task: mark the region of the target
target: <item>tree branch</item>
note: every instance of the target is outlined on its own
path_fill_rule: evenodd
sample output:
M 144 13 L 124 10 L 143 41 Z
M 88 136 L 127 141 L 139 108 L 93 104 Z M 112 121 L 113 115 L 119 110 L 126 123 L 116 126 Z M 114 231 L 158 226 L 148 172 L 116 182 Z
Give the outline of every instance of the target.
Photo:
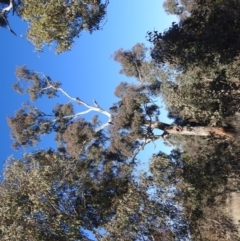
M 13 7 L 13 0 L 10 0 L 10 2 L 8 6 L 9 7 L 4 8 L 1 12 L 2 14 L 6 14 L 5 13 L 10 11 Z
M 162 135 L 156 135 L 152 136 L 152 138 L 148 138 L 144 140 L 140 140 L 142 141 L 142 143 L 135 151 L 132 157 L 131 158 L 133 161 L 135 158 L 141 150 L 143 150 L 146 145 L 151 142 L 155 143 L 153 142 L 156 140 L 162 139 L 168 143 L 172 146 L 174 146 L 170 141 L 166 140 L 164 136 Z
M 79 98 L 77 96 L 76 98 L 72 97 L 60 87 L 56 87 L 52 85 L 51 84 L 46 76 L 42 73 L 41 73 L 44 77 L 46 79 L 48 86 L 41 91 L 51 88 L 59 91 L 69 99 L 85 106 L 88 110 L 81 112 L 78 113 L 74 115 L 66 116 L 63 118 L 75 118 L 79 116 L 79 115 L 83 115 L 93 111 L 99 112 L 108 117 L 108 121 L 107 122 L 103 124 L 95 130 L 97 132 L 103 129 L 112 123 L 112 114 L 107 111 L 101 108 L 98 103 L 94 100 L 94 105 L 96 106 L 92 106 L 88 104 Z
M 12 29 L 7 19 L 6 15 L 13 7 L 13 0 L 10 0 L 10 2 L 8 6 L 1 11 L 1 16 L 4 20 L 10 32 L 11 32 L 16 36 L 17 36 L 16 34 Z

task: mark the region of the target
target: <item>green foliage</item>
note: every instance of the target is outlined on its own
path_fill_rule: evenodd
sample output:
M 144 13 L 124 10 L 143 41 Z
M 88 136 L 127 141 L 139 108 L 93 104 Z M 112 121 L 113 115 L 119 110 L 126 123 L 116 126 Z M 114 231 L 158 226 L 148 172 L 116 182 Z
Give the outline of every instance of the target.
M 54 44 L 57 53 L 61 53 L 70 50 L 74 42 L 74 38 L 79 37 L 82 31 L 89 31 L 90 33 L 101 28 L 100 25 L 106 14 L 106 8 L 108 4 L 108 0 L 103 4 L 101 0 L 69 1 L 62 0 L 58 1 L 53 0 L 47 1 L 41 0 L 37 1 L 29 0 L 22 0 L 17 6 L 17 13 L 21 18 L 29 23 L 28 38 L 35 46 L 38 51 L 42 50 L 44 45 Z
M 91 153 L 93 159 L 101 154 L 102 151 L 100 137 L 103 142 L 103 135 L 100 134 L 102 133 L 96 132 L 98 133 L 95 132 L 92 125 L 84 120 L 85 119 L 78 119 L 80 120 L 74 122 L 69 125 L 63 135 L 63 139 L 67 144 L 66 149 L 69 154 L 74 157 L 78 156 L 84 152 L 83 148 L 85 143 L 87 143 L 91 142 L 91 146 L 88 147 L 88 149 Z
M 232 223 L 226 211 L 226 200 L 228 193 L 235 189 L 238 189 L 238 185 L 234 184 L 235 180 L 239 180 L 239 170 L 238 166 L 239 146 L 238 141 L 228 142 L 230 141 L 221 142 L 211 139 L 200 140 L 196 137 L 180 140 L 185 151 L 182 156 L 183 166 L 182 175 L 185 187 L 185 209 L 186 215 L 191 220 L 189 220 L 192 237 L 196 240 L 226 240 L 231 236 L 230 240 L 240 240 L 237 235 L 236 228 Z
M 56 132 L 56 140 L 61 148 L 66 146 L 68 153 L 74 156 L 79 155 L 82 151 L 82 144 L 88 142 L 89 144 L 93 140 L 98 140 L 105 139 L 100 132 L 94 132 L 98 125 L 98 121 L 94 121 L 94 124 L 91 124 L 82 119 L 76 118 L 80 115 L 75 112 L 74 106 L 70 103 L 66 104 L 58 104 L 53 107 L 52 113 L 46 113 L 29 104 L 20 109 L 13 117 L 8 117 L 8 123 L 11 128 L 12 133 L 12 137 L 14 141 L 13 147 L 16 149 L 21 146 L 36 145 L 41 138 L 42 135 Z M 121 83 L 116 89 L 115 95 L 122 99 L 110 108 L 113 124 L 109 129 L 111 136 L 106 137 L 112 141 L 110 145 L 113 151 L 119 150 L 122 156 L 128 157 L 131 156 L 141 143 L 141 139 L 152 137 L 152 128 L 144 124 L 146 120 L 153 122 L 156 121 L 159 114 L 159 108 L 151 99 L 151 85 L 143 85 L 139 86 L 135 85 L 130 85 L 126 83 Z M 27 93 L 33 102 L 44 95 L 50 98 L 57 97 L 58 93 L 62 90 L 60 82 L 53 82 L 50 78 L 41 73 L 28 70 L 25 66 L 17 69 L 16 73 L 18 78 L 18 82 L 12 86 L 17 92 L 22 94 Z M 79 99 L 70 98 L 75 101 Z M 85 106 L 90 107 L 86 103 Z
M 114 125 L 110 127 L 111 135 L 111 148 L 116 151 L 120 149 L 124 156 L 129 156 L 139 145 L 139 141 L 151 134 L 151 127 L 149 133 L 147 126 L 144 125 L 146 119 L 150 118 L 153 122 L 157 120 L 157 116 L 159 115 L 159 110 L 158 106 L 153 103 L 147 94 L 146 87 L 142 86 L 131 85 L 126 83 L 120 83 L 118 87 L 116 88 L 115 95 L 122 99 L 112 107 L 113 111 Z
M 115 61 L 120 62 L 121 66 L 120 74 L 124 74 L 125 76 L 132 77 L 136 78 L 139 82 L 145 85 L 147 84 L 151 86 L 152 85 L 158 86 L 159 84 L 159 79 L 165 79 L 168 77 L 166 71 L 160 68 L 156 67 L 154 63 L 151 60 L 149 54 L 149 49 L 143 44 L 138 43 L 129 50 L 120 49 L 114 53 L 113 57 Z
M 203 3 L 185 20 L 180 24 L 173 23 L 171 28 L 163 33 L 154 32 L 149 34 L 149 39 L 154 45 L 152 56 L 157 63 L 162 63 L 167 62 L 178 66 L 182 66 L 185 69 L 194 66 L 204 67 L 209 66 L 215 66 L 219 62 L 224 64 L 232 62 L 239 53 L 239 16 L 238 12 L 239 8 L 239 1 L 232 0 L 230 1 L 224 1 L 220 3 L 213 1 Z
M 114 165 L 110 162 L 103 166 L 99 164 L 91 167 L 89 165 L 92 161 L 86 157 L 82 159 L 73 159 L 53 151 L 49 150 L 47 151 L 39 151 L 25 156 L 21 159 L 17 160 L 10 158 L 6 164 L 4 175 L 4 180 L 1 184 L 0 189 L 1 210 L 0 219 L 1 240 L 20 240 L 24 239 L 39 240 L 91 240 L 81 229 L 87 229 L 94 232 L 115 214 L 115 207 L 120 197 L 127 192 L 127 184 L 130 177 L 127 172 L 121 172 L 121 165 Z M 118 176 L 114 176 L 114 172 L 118 172 Z
M 206 68 L 203 74 L 200 68 L 196 67 L 191 70 L 179 73 L 174 81 L 171 80 L 162 84 L 161 93 L 164 101 L 167 107 L 171 112 L 171 114 L 180 117 L 187 122 L 189 121 L 201 124 L 201 125 L 222 126 L 226 125 L 226 118 L 230 116 L 234 116 L 235 113 L 239 111 L 239 83 L 231 65 L 225 65 L 218 68 Z
M 51 205 L 44 208 L 36 203 L 26 202 L 25 206 L 37 211 L 38 217 L 34 216 L 33 210 L 29 216 L 33 221 L 32 232 L 37 234 L 36 239 L 53 239 L 73 240 L 78 238 L 88 240 L 84 235 L 84 232 L 75 232 L 81 228 L 90 230 L 100 240 L 119 240 L 123 239 L 144 240 L 152 240 L 152 237 L 167 237 L 171 240 L 178 236 L 185 237 L 187 233 L 187 228 L 179 209 L 175 205 L 173 199 L 169 200 L 166 193 L 162 193 L 161 186 L 158 182 L 152 183 L 153 178 L 145 174 L 140 178 L 140 183 L 136 182 L 132 174 L 136 163 L 135 156 L 143 145 L 146 138 L 155 138 L 150 123 L 156 121 L 159 114 L 158 106 L 151 99 L 151 92 L 148 86 L 143 85 L 139 86 L 122 83 L 116 88 L 116 94 L 121 100 L 112 107 L 112 123 L 107 132 L 100 130 L 96 131 L 97 119 L 92 123 L 78 117 L 73 104 L 58 104 L 54 106 L 51 114 L 47 114 L 30 105 L 25 106 L 8 120 L 15 143 L 15 147 L 33 145 L 40 140 L 42 135 L 55 132 L 57 141 L 61 143 L 58 152 L 51 152 L 43 151 L 27 155 L 22 160 L 13 160 L 6 169 L 12 171 L 15 165 L 19 165 L 26 170 L 26 180 L 33 180 L 35 184 L 43 182 L 47 189 L 60 188 L 50 192 L 53 199 Z M 72 98 L 61 89 L 59 83 L 52 82 L 50 78 L 43 74 L 31 71 L 24 67 L 17 70 L 18 82 L 13 86 L 19 93 L 27 93 L 33 101 L 43 96 L 54 97 L 61 91 L 71 99 L 82 103 L 89 108 L 93 108 L 78 98 Z M 27 197 L 32 193 L 39 193 L 36 198 L 44 198 L 45 204 L 49 198 L 43 188 L 37 189 L 37 185 L 28 191 L 28 183 L 18 184 L 25 187 Z M 45 163 L 42 171 L 42 161 L 46 156 L 56 155 L 56 161 L 47 168 L 57 175 L 49 175 L 45 182 Z M 15 192 L 8 193 L 7 185 L 14 186 L 5 174 L 2 192 L 7 194 L 2 198 L 9 199 L 15 199 Z M 65 197 L 57 195 L 62 192 L 62 187 L 72 205 L 67 207 L 74 213 L 65 212 L 63 201 Z M 182 223 L 181 228 L 172 228 L 169 219 L 178 221 Z M 106 234 L 102 237 L 99 232 L 98 228 L 105 228 Z M 61 209 L 52 215 L 50 208 Z M 40 172 L 34 180 L 30 174 Z M 20 222 L 22 226 L 26 225 L 26 218 Z M 153 188 L 156 192 L 156 195 L 149 194 Z M 156 170 L 152 170 L 152 176 L 156 175 Z M 25 211 L 18 216 L 25 217 Z M 4 228 L 7 221 L 2 220 Z M 81 200 L 81 208 L 77 200 Z M 101 108 L 95 103 L 95 108 Z M 18 226 L 19 221 L 13 223 Z M 13 170 L 14 175 L 19 175 Z M 36 163 L 35 167 L 30 163 Z M 22 237 L 26 237 L 23 231 Z M 7 238 L 9 233 L 4 234 Z M 41 221 L 43 216 L 45 222 Z M 74 220 L 70 225 L 70 220 Z
M 17 83 L 12 86 L 14 90 L 20 94 L 25 94 L 25 93 L 29 94 L 31 101 L 34 101 L 39 98 L 45 95 L 49 98 L 52 98 L 57 96 L 57 92 L 56 88 L 58 88 L 62 85 L 58 82 L 52 82 L 50 78 L 47 76 L 41 76 L 41 73 L 34 72 L 27 69 L 26 66 L 21 66 L 23 67 L 18 67 L 16 70 L 16 75 L 18 79 Z M 55 89 L 53 88 L 49 88 L 49 84 L 55 87 Z
M 120 72 L 121 74 L 125 74 L 127 76 L 133 76 L 138 79 L 140 74 L 140 70 L 142 66 L 143 62 L 146 57 L 146 53 L 147 49 L 144 45 L 145 44 L 136 44 L 132 49 L 131 51 L 125 51 L 122 49 L 120 49 L 114 53 L 114 60 L 120 62 L 123 68 Z

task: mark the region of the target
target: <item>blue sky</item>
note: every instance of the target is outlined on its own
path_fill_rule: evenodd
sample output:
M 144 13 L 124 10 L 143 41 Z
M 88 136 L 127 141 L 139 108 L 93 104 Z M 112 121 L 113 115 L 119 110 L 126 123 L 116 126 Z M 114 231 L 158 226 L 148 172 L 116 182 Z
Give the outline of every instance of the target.
M 170 26 L 173 21 L 177 21 L 175 17 L 167 15 L 162 8 L 163 0 L 112 0 L 108 6 L 107 15 L 107 22 L 101 31 L 94 32 L 93 34 L 83 33 L 81 37 L 77 39 L 71 51 L 57 56 L 50 47 L 45 47 L 43 54 L 34 51 L 34 46 L 26 40 L 26 35 L 27 23 L 16 17 L 9 16 L 11 27 L 17 33 L 17 37 L 15 36 L 6 29 L 0 29 L 0 33 L 1 45 L 0 45 L 2 77 L 0 83 L 1 100 L 0 117 L 1 139 L 0 168 L 2 169 L 3 164 L 7 157 L 11 155 L 16 155 L 16 151 L 11 149 L 10 129 L 7 125 L 6 116 L 13 116 L 14 112 L 21 107 L 22 102 L 27 101 L 27 96 L 21 96 L 14 92 L 11 87 L 16 80 L 14 72 L 17 66 L 27 65 L 29 69 L 43 72 L 54 80 L 58 80 L 63 83 L 63 88 L 73 97 L 79 97 L 91 105 L 95 98 L 102 108 L 107 109 L 118 100 L 114 96 L 114 91 L 119 82 L 124 81 L 133 81 L 118 73 L 120 68 L 119 64 L 113 61 L 111 55 L 120 48 L 129 49 L 138 42 L 149 44 L 146 40 L 146 31 L 157 30 L 162 32 Z M 143 160 L 150 157 L 152 152 L 151 146 L 150 149 L 145 149 L 141 156 Z M 168 149 L 159 143 L 154 151 L 166 150 Z M 50 147 L 54 144 L 49 141 L 45 141 L 40 147 Z M 43 99 L 38 105 L 45 107 L 50 104 Z M 165 121 L 164 113 L 159 120 Z M 25 150 L 21 150 L 17 153 L 23 154 Z

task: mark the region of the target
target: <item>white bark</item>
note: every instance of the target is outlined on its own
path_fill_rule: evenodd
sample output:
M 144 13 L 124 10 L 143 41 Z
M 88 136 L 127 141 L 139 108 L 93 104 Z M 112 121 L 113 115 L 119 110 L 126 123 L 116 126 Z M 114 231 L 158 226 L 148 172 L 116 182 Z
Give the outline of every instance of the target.
M 2 10 L 2 14 L 6 13 L 4 12 L 9 12 L 13 7 L 13 0 L 10 0 L 10 2 L 8 6 Z
M 111 113 L 101 108 L 98 103 L 94 100 L 93 99 L 94 106 L 92 106 L 88 104 L 82 100 L 81 99 L 72 97 L 66 92 L 61 88 L 59 86 L 58 88 L 50 84 L 46 76 L 42 73 L 41 73 L 44 77 L 46 80 L 49 86 L 41 90 L 51 89 L 51 88 L 59 91 L 69 99 L 72 101 L 76 102 L 83 105 L 88 109 L 86 110 L 75 114 L 73 115 L 63 117 L 66 118 L 77 118 L 78 116 L 86 114 L 93 111 L 101 113 L 106 116 L 108 117 L 108 121 L 97 128 L 94 130 L 97 132 L 104 129 L 106 127 L 112 123 L 112 117 Z

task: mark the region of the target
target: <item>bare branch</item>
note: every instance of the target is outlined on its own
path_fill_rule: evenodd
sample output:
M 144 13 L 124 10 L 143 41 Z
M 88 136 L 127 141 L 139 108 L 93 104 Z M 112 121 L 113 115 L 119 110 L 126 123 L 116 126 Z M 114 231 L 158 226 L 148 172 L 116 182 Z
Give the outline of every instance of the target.
M 99 107 L 98 102 L 97 104 L 96 100 L 93 100 L 94 105 L 97 107 Z
M 17 36 L 16 34 L 12 29 L 7 19 L 6 15 L 13 7 L 13 0 L 10 0 L 9 4 L 6 8 L 2 9 L 1 13 L 0 14 L 1 14 L 1 18 L 5 21 L 6 25 L 8 28 L 10 32 L 11 32 L 16 36 Z
M 7 19 L 4 15 L 5 14 L 0 14 L 3 16 L 1 16 L 4 20 L 5 21 L 8 28 L 10 32 L 12 32 L 16 37 L 17 35 L 12 29 Z
M 88 104 L 82 100 L 78 97 L 75 98 L 70 96 L 67 92 L 65 92 L 62 88 L 53 86 L 49 81 L 47 77 L 42 73 L 39 73 L 43 75 L 46 80 L 48 84 L 48 85 L 46 88 L 42 89 L 42 91 L 50 88 L 60 91 L 60 92 L 72 101 L 74 101 L 85 106 L 87 109 L 86 111 L 80 112 L 74 115 L 66 116 L 63 118 L 76 118 L 80 115 L 83 115 L 93 111 L 99 112 L 108 117 L 108 121 L 99 127 L 95 130 L 97 132 L 103 129 L 112 123 L 112 114 L 107 111 L 101 108 L 95 100 L 94 101 L 94 105 L 96 106 L 92 106 Z
M 155 146 L 154 140 L 155 142 L 155 140 L 159 140 L 162 139 L 166 141 L 166 139 L 161 135 L 155 135 L 150 138 L 144 140 L 140 140 L 142 141 L 142 143 L 137 149 L 131 158 L 133 161 L 142 149 L 143 150 L 146 145 L 151 142 L 153 142 Z
M 6 14 L 5 13 L 10 11 L 13 7 L 13 0 L 10 0 L 10 2 L 8 6 L 9 7 L 4 8 L 1 12 L 2 14 Z

